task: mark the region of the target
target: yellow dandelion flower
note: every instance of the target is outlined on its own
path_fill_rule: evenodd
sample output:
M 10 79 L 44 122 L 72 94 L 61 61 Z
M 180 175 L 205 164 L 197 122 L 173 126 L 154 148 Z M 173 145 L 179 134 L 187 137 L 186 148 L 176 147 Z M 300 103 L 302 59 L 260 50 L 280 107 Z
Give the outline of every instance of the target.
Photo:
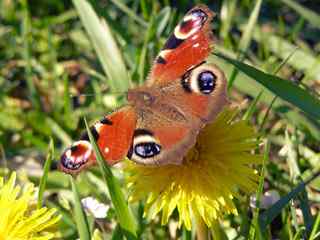
M 48 228 L 52 228 L 59 220 L 60 216 L 56 214 L 56 209 L 49 209 L 45 208 L 35 209 L 31 206 L 32 201 L 34 201 L 34 194 L 35 190 L 33 184 L 27 184 L 23 189 L 15 184 L 16 180 L 16 173 L 13 171 L 8 181 L 4 184 L 4 179 L 0 176 L 0 239 L 3 240 L 46 240 L 51 239 L 56 235 Z
M 238 196 L 239 190 L 245 193 L 249 193 L 256 190 L 258 177 L 255 170 L 250 166 L 253 164 L 260 164 L 262 161 L 262 156 L 251 154 L 251 150 L 256 149 L 258 142 L 254 129 L 243 120 L 235 121 L 237 110 L 233 109 L 225 109 L 217 118 L 214 122 L 206 126 L 201 132 L 198 137 L 196 145 L 191 149 L 185 158 L 182 165 L 171 165 L 156 167 L 145 166 L 127 162 L 125 166 L 125 171 L 129 173 L 127 180 L 130 191 L 130 201 L 135 201 L 147 198 L 145 206 L 145 216 L 148 215 L 153 218 L 162 210 L 162 224 L 166 224 L 175 208 L 177 208 L 179 215 L 179 227 L 183 224 L 189 231 L 191 228 L 193 215 L 199 217 L 203 220 L 208 227 L 211 227 L 217 219 L 221 217 L 223 213 L 227 213 L 238 214 L 232 199 Z

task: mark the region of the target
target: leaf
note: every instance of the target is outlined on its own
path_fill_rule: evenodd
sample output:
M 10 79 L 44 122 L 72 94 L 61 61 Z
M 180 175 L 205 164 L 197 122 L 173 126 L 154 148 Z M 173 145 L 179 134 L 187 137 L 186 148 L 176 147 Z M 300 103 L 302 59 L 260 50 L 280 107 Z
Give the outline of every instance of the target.
M 121 229 L 121 227 L 117 224 L 112 234 L 112 236 L 111 240 L 118 240 L 123 239 L 123 235 Z
M 235 66 L 241 71 L 247 75 L 261 84 L 275 94 L 284 100 L 292 104 L 312 117 L 316 120 L 320 120 L 320 101 L 303 89 L 291 82 L 283 79 L 279 77 L 265 73 L 251 66 L 223 55 L 215 53 L 217 54 L 214 54 Z
M 101 172 L 109 191 L 112 202 L 114 206 L 118 221 L 124 233 L 128 239 L 136 239 L 137 225 L 136 221 L 121 190 L 120 185 L 116 178 L 114 177 L 112 172 L 110 168 L 106 163 L 106 162 L 103 158 L 101 153 L 93 137 L 89 127 L 85 119 L 85 122 L 89 138 L 95 152 L 95 155 L 100 168 Z
M 287 40 L 281 37 L 271 33 L 267 33 L 263 32 L 257 28 L 253 32 L 253 37 L 258 43 L 262 43 L 266 44 L 272 53 L 276 56 L 283 59 L 287 59 L 287 63 L 292 66 L 296 69 L 300 70 L 305 71 L 306 75 L 311 79 L 318 78 L 320 75 L 320 58 L 316 56 L 312 50 L 308 51 L 305 49 L 297 48 L 297 46 L 291 43 Z M 291 54 L 294 53 L 294 55 Z
M 289 123 L 302 129 L 305 133 L 309 134 L 316 140 L 320 141 L 320 124 L 309 118 L 302 112 L 297 109 L 296 108 L 280 98 L 276 97 L 276 101 L 272 105 L 272 110 L 283 118 L 287 119 Z M 234 85 L 240 92 L 251 96 L 254 98 L 256 98 L 263 88 L 264 92 L 261 96 L 259 101 L 265 104 L 270 106 L 270 103 L 275 100 L 275 95 L 256 81 L 244 73 L 240 72 L 236 82 L 235 81 Z M 209 56 L 209 61 L 218 65 L 222 69 L 223 69 L 227 76 L 228 77 L 233 69 L 233 65 L 228 64 L 228 63 L 220 60 L 222 59 L 214 55 Z M 230 57 L 236 57 L 236 55 L 231 53 L 231 52 L 220 46 L 217 46 L 216 49 Z
M 310 203 L 308 196 L 308 194 L 306 188 L 304 188 L 302 192 L 299 196 L 300 203 L 301 205 L 300 207 L 303 214 L 303 218 L 305 227 L 308 234 L 308 236 L 310 232 L 311 234 L 312 228 L 313 220 L 311 212 Z
M 167 6 L 168 7 L 164 7 L 157 15 L 155 21 L 156 19 L 157 26 L 156 31 L 156 35 L 157 37 L 161 37 L 166 27 L 168 26 L 171 14 L 171 8 Z
M 259 93 L 252 102 L 246 111 L 243 116 L 243 119 L 247 121 L 251 121 L 250 120 L 254 113 L 257 108 L 257 104 L 261 97 L 263 93 L 263 91 L 260 91 Z
M 25 77 L 29 93 L 28 97 L 29 97 L 35 109 L 40 110 L 41 108 L 40 98 L 33 80 L 33 76 L 31 62 L 32 58 L 31 49 L 32 34 L 31 36 L 32 31 L 31 18 L 30 18 L 28 2 L 27 0 L 23 0 L 22 2 L 21 0 L 23 12 L 23 16 L 21 28 L 23 47 L 22 51 L 21 51 L 23 62 L 24 60 L 25 66 Z
M 48 175 L 53 158 L 54 154 L 54 145 L 53 140 L 51 137 L 49 144 L 48 152 L 45 163 L 42 177 L 41 177 L 39 186 L 38 199 L 37 207 L 40 208 L 42 207 L 43 199 L 44 192 L 46 187 L 48 176 Z
M 242 34 L 238 47 L 239 50 L 243 52 L 246 52 L 250 44 L 252 38 L 253 30 L 257 22 L 262 2 L 262 0 L 257 0 L 255 5 L 253 11 L 252 11 L 247 24 L 246 25 Z
M 310 235 L 309 240 L 314 240 L 316 239 L 316 235 L 318 234 L 319 237 L 320 233 L 320 232 L 317 233 L 317 230 L 320 229 L 320 211 L 317 215 L 315 222 L 313 226 L 313 228 Z
M 141 18 L 129 8 L 121 1 L 117 0 L 111 0 L 119 9 L 125 13 L 131 18 L 137 22 L 144 27 L 147 27 L 148 24 Z
M 304 18 L 308 21 L 313 25 L 318 28 L 320 27 L 320 15 L 313 11 L 304 7 L 298 3 L 292 0 L 281 0 L 282 2 L 286 4 L 297 12 Z
M 119 49 L 110 29 L 106 21 L 101 21 L 96 14 L 93 9 L 90 5 L 86 0 L 73 0 L 73 4 L 74 4 L 79 14 L 81 20 L 90 38 L 94 48 L 103 67 L 104 71 L 108 77 L 108 83 L 113 91 L 125 92 L 128 88 L 130 80 L 126 69 L 125 64 Z
M 240 53 L 237 58 L 238 60 L 242 60 L 245 52 L 247 51 L 248 47 L 250 44 L 252 38 L 253 30 L 257 22 L 262 2 L 262 0 L 257 0 L 254 8 L 251 14 L 247 24 L 243 31 L 238 47 L 238 51 L 239 49 Z M 229 90 L 232 86 L 238 74 L 237 69 L 234 69 L 231 75 L 230 79 L 228 83 L 228 88 Z
M 266 164 L 269 160 L 270 148 L 270 142 L 266 141 L 264 154 L 263 158 L 263 162 L 261 168 L 258 187 L 256 194 L 256 207 L 253 211 L 253 215 L 252 219 L 249 234 L 250 232 L 250 239 L 263 239 L 261 231 L 261 228 L 259 224 L 259 220 L 260 208 L 261 198 L 263 195 L 263 191 L 266 172 Z
M 72 141 L 70 137 L 68 135 L 58 123 L 53 119 L 49 117 L 48 116 L 45 120 L 46 124 L 49 126 L 50 126 L 52 133 L 58 137 L 63 143 L 63 144 L 67 146 L 71 145 Z
M 228 1 L 223 1 L 222 4 L 219 18 L 220 18 L 221 23 L 220 32 L 219 36 L 220 34 L 221 39 L 226 39 L 229 33 L 232 26 L 232 22 L 233 22 L 235 18 L 234 15 L 236 11 L 237 7 L 237 0 L 230 0 Z
M 89 225 L 85 214 L 83 210 L 79 194 L 77 189 L 76 184 L 72 176 L 70 176 L 70 180 L 72 188 L 74 199 L 74 208 L 75 218 L 79 235 L 80 239 L 81 240 L 90 240 L 91 238 L 90 234 Z
M 261 229 L 266 229 L 267 227 L 272 221 L 275 217 L 279 215 L 282 210 L 290 201 L 298 196 L 305 188 L 309 183 L 315 179 L 320 176 L 320 169 L 318 169 L 309 179 L 304 182 L 305 181 L 303 181 L 290 192 L 279 200 L 271 207 L 261 214 L 259 218 L 259 224 Z

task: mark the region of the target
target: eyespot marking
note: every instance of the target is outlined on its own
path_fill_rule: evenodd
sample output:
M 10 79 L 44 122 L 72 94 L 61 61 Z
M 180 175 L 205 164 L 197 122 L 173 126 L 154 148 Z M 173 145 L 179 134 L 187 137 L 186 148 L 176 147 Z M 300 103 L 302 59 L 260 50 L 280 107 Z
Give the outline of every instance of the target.
M 200 9 L 195 9 L 192 11 L 184 17 L 183 21 L 175 28 L 174 33 L 175 37 L 179 39 L 186 39 L 193 35 L 200 30 L 208 18 L 208 15 Z
M 111 150 L 107 147 L 105 147 L 104 151 L 107 155 L 110 151 Z
M 190 87 L 190 71 L 187 71 L 181 78 L 181 84 L 184 90 L 189 93 L 192 93 L 192 91 Z
M 189 93 L 192 93 L 192 89 L 190 79 L 191 72 L 195 69 L 203 64 L 207 63 L 205 62 L 207 61 L 204 61 L 195 66 L 193 66 L 186 71 L 181 78 L 181 84 L 184 90 Z
M 205 22 L 208 17 L 208 16 L 203 10 L 199 9 L 195 9 L 190 12 L 190 13 L 193 17 L 198 18 L 200 18 L 203 24 L 204 21 Z
M 150 130 L 144 129 L 140 128 L 142 129 L 136 129 L 134 133 L 134 137 L 140 136 L 143 135 L 148 135 L 153 136 L 153 134 Z
M 106 117 L 104 117 L 104 118 L 100 120 L 100 122 L 101 124 L 112 125 L 113 123 L 111 120 Z
M 132 159 L 133 151 L 133 147 L 132 144 L 127 154 L 127 158 L 130 159 Z
M 156 155 L 160 154 L 161 150 L 161 146 L 158 144 L 154 142 L 143 142 L 136 145 L 135 144 L 134 150 L 135 154 L 140 157 L 143 158 L 148 158 L 156 156 Z
M 215 88 L 216 84 L 216 80 L 217 78 L 215 74 L 214 74 L 210 71 L 204 71 L 199 74 L 197 78 L 198 86 L 199 89 L 201 93 L 206 94 L 210 94 Z
M 145 129 L 136 129 L 134 133 L 133 139 L 133 143 L 128 152 L 127 155 L 128 158 L 136 162 L 141 163 L 143 164 L 146 160 L 147 158 L 151 158 L 161 153 L 161 145 L 153 135 L 152 131 Z
M 159 55 L 156 59 L 156 63 L 161 64 L 166 64 L 167 62 L 163 57 Z
M 76 152 L 78 148 L 78 146 L 76 145 L 74 145 L 70 147 L 71 153 Z
M 176 48 L 183 43 L 184 39 L 177 38 L 175 35 L 176 34 L 172 34 L 169 38 L 165 44 L 163 48 L 164 50 L 167 49 L 174 49 Z
M 64 153 L 61 156 L 60 163 L 62 167 L 68 170 L 74 171 L 80 169 L 83 165 L 87 163 L 92 154 L 92 149 L 91 144 L 87 141 L 81 140 L 76 142 L 70 147 L 71 148 L 66 149 Z
M 95 126 L 91 126 L 93 127 L 90 127 L 91 134 L 92 134 L 95 140 L 98 140 L 99 136 L 99 135 L 98 131 L 97 131 Z M 82 134 L 80 138 L 80 140 L 82 140 L 89 141 L 89 137 L 87 132 L 86 132 Z

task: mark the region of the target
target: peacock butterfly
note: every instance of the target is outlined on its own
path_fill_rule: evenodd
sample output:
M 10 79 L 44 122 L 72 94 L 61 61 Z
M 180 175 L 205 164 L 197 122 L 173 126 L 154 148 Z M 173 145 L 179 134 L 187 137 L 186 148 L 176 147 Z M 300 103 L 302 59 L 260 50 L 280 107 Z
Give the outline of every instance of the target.
M 149 165 L 180 164 L 189 149 L 195 144 L 198 133 L 208 122 L 212 121 L 228 102 L 226 91 L 226 80 L 223 72 L 215 64 L 207 64 L 205 60 L 211 52 L 213 43 L 213 36 L 209 25 L 215 14 L 205 5 L 199 5 L 190 10 L 176 27 L 155 60 L 149 76 L 142 86 L 128 90 L 127 96 L 128 104 L 95 123 L 90 129 L 102 153 L 108 164 L 113 165 L 126 157 L 137 163 Z M 59 164 L 62 171 L 73 174 L 96 163 L 94 153 L 87 134 L 84 134 L 79 141 L 74 142 L 72 146 L 66 149 L 63 153 Z

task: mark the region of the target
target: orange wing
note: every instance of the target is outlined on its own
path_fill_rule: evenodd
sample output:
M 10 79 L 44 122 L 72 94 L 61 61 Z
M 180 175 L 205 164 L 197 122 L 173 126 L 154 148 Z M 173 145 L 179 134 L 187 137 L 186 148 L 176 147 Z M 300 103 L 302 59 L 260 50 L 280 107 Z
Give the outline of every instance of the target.
M 128 158 L 140 164 L 151 165 L 180 164 L 190 148 L 195 144 L 196 138 L 199 130 L 199 126 L 194 128 L 186 121 L 179 122 L 151 110 L 143 109 L 137 121 L 137 128 L 134 133 L 132 146 L 128 153 Z
M 147 86 L 151 86 L 152 84 L 157 83 L 161 85 L 173 80 L 180 78 L 188 69 L 201 63 L 208 57 L 212 49 L 213 37 L 210 28 L 210 23 L 215 14 L 207 7 L 203 5 L 199 5 L 190 10 L 184 17 L 182 21 L 176 26 L 173 32 L 165 44 L 165 45 L 157 57 L 151 70 L 151 72 L 146 83 Z
M 111 114 L 105 117 L 101 120 L 97 122 L 90 128 L 91 132 L 94 137 L 101 152 L 108 164 L 112 165 L 123 159 L 127 154 L 132 142 L 133 135 L 136 125 L 137 117 L 133 108 L 129 106 L 126 106 Z M 96 159 L 91 145 L 87 133 L 85 133 L 80 140 L 73 143 L 73 145 L 65 150 L 61 157 L 59 168 L 63 171 L 67 173 L 75 174 L 88 167 L 96 163 Z

